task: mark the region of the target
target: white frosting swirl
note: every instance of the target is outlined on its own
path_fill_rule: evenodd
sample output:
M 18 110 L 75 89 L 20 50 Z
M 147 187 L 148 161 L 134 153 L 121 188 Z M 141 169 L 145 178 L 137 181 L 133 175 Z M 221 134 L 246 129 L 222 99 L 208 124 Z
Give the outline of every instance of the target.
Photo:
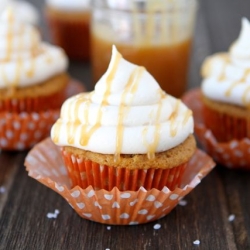
M 249 21 L 245 18 L 243 18 L 241 31 L 238 39 L 233 44 L 230 48 L 229 53 L 219 53 L 211 56 L 206 59 L 202 67 L 202 74 L 204 78 L 201 88 L 204 95 L 210 99 L 226 103 L 230 103 L 244 107 L 248 107 L 250 104 L 250 47 L 249 43 L 250 39 L 250 25 Z
M 67 59 L 64 53 L 60 48 L 41 42 L 40 33 L 32 26 L 27 24 L 23 24 L 15 20 L 12 9 L 7 9 L 0 18 L 0 88 L 5 88 L 11 86 L 25 87 L 37 84 L 54 76 L 65 71 L 68 63 Z
M 47 5 L 52 7 L 56 9 L 68 11 L 80 11 L 89 10 L 90 8 L 91 0 L 46 0 Z
M 11 7 L 13 10 L 15 14 L 15 17 L 22 22 L 28 23 L 33 25 L 37 25 L 39 21 L 39 14 L 36 8 L 30 3 L 25 1 L 17 0 L 0 0 L 0 13 L 2 13 L 7 7 Z
M 65 101 L 61 110 L 61 115 L 52 128 L 51 135 L 53 141 L 57 144 L 63 146 L 67 145 L 94 152 L 106 154 L 147 154 L 152 155 L 156 152 L 161 152 L 174 147 L 185 141 L 185 140 L 193 131 L 193 123 L 192 112 L 179 100 L 163 92 L 156 81 L 144 68 L 133 64 L 123 59 L 120 53 L 113 47 L 112 57 L 107 71 L 97 83 L 93 92 L 80 94 L 72 97 Z

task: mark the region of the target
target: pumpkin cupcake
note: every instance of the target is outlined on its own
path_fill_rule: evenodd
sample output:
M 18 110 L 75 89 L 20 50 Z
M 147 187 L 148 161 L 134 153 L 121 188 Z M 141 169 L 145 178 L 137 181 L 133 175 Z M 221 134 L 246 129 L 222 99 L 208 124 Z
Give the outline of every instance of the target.
M 120 190 L 137 190 L 142 186 L 148 190 L 154 188 L 161 189 L 165 186 L 172 190 L 179 186 L 187 163 L 197 149 L 193 134 L 193 121 L 192 112 L 179 100 L 165 93 L 151 75 L 144 68 L 133 64 L 123 59 L 120 53 L 113 46 L 112 58 L 107 71 L 97 83 L 93 92 L 79 94 L 66 100 L 61 109 L 61 116 L 53 126 L 51 132 L 51 137 L 54 143 L 62 147 L 62 154 L 71 179 L 74 186 L 86 188 L 91 184 L 95 190 L 102 189 L 110 190 L 116 186 Z
M 44 138 L 55 119 L 57 111 L 61 106 L 66 97 L 66 90 L 69 80 L 66 70 L 68 62 L 64 53 L 60 48 L 41 42 L 40 35 L 38 31 L 31 25 L 21 23 L 16 19 L 12 9 L 8 9 L 1 15 L 0 30 L 0 47 L 1 51 L 0 56 L 0 149 L 26 148 L 32 142 L 32 146 L 39 139 Z M 37 132 L 37 136 L 28 139 L 31 131 L 27 131 L 29 126 L 33 128 L 32 133 Z M 32 122 L 33 121 L 38 125 L 43 122 L 46 124 L 40 131 Z M 20 144 L 20 137 L 23 138 Z
M 202 67 L 202 71 L 203 81 L 201 86 L 203 107 L 203 116 L 205 126 L 211 130 L 218 142 L 228 142 L 234 139 L 239 140 L 246 138 L 250 138 L 250 113 L 249 109 L 250 105 L 250 50 L 249 42 L 250 36 L 250 22 L 245 18 L 243 18 L 241 31 L 238 39 L 233 43 L 228 52 L 222 53 L 218 53 L 207 58 Z

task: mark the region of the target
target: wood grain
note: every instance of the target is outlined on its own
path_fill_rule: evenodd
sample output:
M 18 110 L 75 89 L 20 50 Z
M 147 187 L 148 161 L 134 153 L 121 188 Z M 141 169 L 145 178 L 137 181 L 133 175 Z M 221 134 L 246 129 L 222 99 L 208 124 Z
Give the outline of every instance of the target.
M 217 250 L 245 250 L 250 249 L 250 172 L 234 171 L 218 166 L 200 183 L 198 187 L 185 198 L 187 205 L 183 206 L 178 205 L 169 215 L 155 222 L 136 226 L 111 226 L 110 230 L 104 225 L 82 219 L 77 215 L 62 197 L 28 176 L 23 164 L 27 152 L 19 153 L 2 153 L 0 155 L 0 186 L 6 186 L 6 192 L 0 195 L 0 249 L 37 250 L 58 250 L 79 249 L 94 250 L 99 249 L 124 250 L 153 250 L 173 249 L 178 250 L 188 249 Z M 250 17 L 250 2 L 245 0 L 207 0 L 200 0 L 197 20 L 189 82 L 189 88 L 199 86 L 201 81 L 199 72 L 201 63 L 207 55 L 222 50 L 227 50 L 229 45 L 237 38 L 240 26 L 240 20 L 242 16 Z M 87 85 L 88 90 L 92 89 L 90 73 L 90 65 L 70 61 L 70 73 Z M 47 219 L 47 212 L 54 212 L 55 209 L 59 209 L 60 213 L 56 219 Z M 48 33 L 46 27 L 46 22 L 42 19 L 42 28 L 45 39 L 49 40 Z M 37 0 L 32 0 L 42 13 L 43 1 Z M 228 219 L 231 214 L 235 214 L 235 218 L 231 223 Z M 200 239 L 200 246 L 195 246 L 192 242 Z M 156 223 L 160 224 L 161 228 L 157 230 L 153 229 Z

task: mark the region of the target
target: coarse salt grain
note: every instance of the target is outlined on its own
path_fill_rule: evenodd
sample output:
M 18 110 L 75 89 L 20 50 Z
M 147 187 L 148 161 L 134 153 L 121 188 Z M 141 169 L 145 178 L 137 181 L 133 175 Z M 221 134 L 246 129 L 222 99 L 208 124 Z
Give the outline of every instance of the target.
M 107 226 L 107 230 L 111 230 L 111 226 Z
M 229 215 L 228 220 L 228 221 L 232 222 L 235 218 L 235 216 L 236 215 L 233 214 Z
M 187 205 L 187 201 L 185 200 L 180 200 L 178 204 L 181 206 L 186 206 Z
M 200 240 L 196 240 L 194 241 L 193 242 L 194 245 L 199 245 L 200 244 Z
M 47 213 L 47 218 L 51 219 L 52 218 L 56 219 L 58 215 L 60 212 L 58 209 L 55 209 L 54 213 Z
M 4 186 L 1 186 L 0 189 L 0 193 L 5 193 L 6 189 Z
M 155 224 L 154 227 L 155 230 L 157 230 L 161 228 L 161 225 L 159 224 Z

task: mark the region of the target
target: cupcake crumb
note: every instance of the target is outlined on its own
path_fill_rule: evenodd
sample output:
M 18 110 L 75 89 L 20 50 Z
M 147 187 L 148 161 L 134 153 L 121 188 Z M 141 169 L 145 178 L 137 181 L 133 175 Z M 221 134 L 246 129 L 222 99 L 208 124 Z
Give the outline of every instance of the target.
M 1 186 L 0 189 L 0 193 L 5 193 L 6 192 L 6 188 L 3 186 Z
M 161 225 L 159 224 L 155 224 L 154 227 L 155 230 L 157 230 L 161 228 Z
M 47 213 L 47 218 L 51 219 L 52 218 L 56 219 L 58 215 L 60 212 L 58 209 L 55 209 L 54 213 L 49 213 L 51 212 Z
M 180 200 L 178 204 L 181 206 L 186 206 L 187 205 L 187 201 L 182 199 L 183 200 Z
M 232 213 L 230 216 L 229 214 L 228 221 L 230 222 L 234 221 L 235 217 L 234 213 L 233 215 Z
M 107 226 L 107 230 L 111 230 L 111 226 Z
M 200 240 L 196 240 L 194 241 L 193 242 L 194 245 L 199 245 L 200 244 Z

